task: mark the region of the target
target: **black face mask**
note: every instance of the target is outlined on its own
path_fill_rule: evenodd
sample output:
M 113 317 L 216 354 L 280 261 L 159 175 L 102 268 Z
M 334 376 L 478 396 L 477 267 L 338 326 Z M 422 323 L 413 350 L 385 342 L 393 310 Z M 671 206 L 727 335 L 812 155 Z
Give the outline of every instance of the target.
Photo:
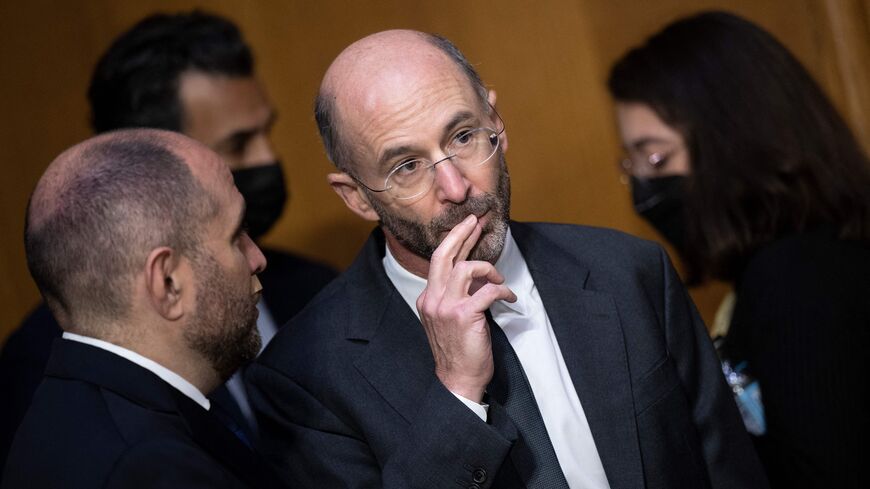
M 274 224 L 280 216 L 287 199 L 287 193 L 280 163 L 276 162 L 270 164 L 232 171 L 235 185 L 246 201 L 245 217 L 248 228 L 248 234 L 252 239 L 256 239 L 265 234 Z
M 648 221 L 663 237 L 667 239 L 680 255 L 685 256 L 685 233 L 684 198 L 686 177 L 682 175 L 675 175 L 644 179 L 630 176 L 633 202 L 636 212 Z

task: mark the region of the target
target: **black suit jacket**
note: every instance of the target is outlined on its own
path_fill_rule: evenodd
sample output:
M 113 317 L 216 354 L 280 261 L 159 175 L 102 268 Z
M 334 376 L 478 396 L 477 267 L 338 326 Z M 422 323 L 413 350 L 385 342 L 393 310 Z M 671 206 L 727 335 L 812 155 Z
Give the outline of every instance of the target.
M 62 330 L 45 305 L 41 303 L 9 337 L 0 355 L 0 423 L 0 479 L 8 450 L 16 431 L 28 408 L 35 391 L 41 381 L 50 353 L 53 340 L 61 336 Z M 320 290 L 337 275 L 331 268 L 296 255 L 272 249 L 261 248 L 267 259 L 267 268 L 259 276 L 263 289 L 263 298 L 276 324 L 280 327 L 294 315 Z M 246 426 L 244 417 L 228 390 L 222 387 L 215 391 L 213 399 L 241 426 Z
M 269 248 L 261 248 L 267 260 L 267 268 L 258 276 L 263 286 L 262 297 L 277 326 L 282 326 L 304 307 L 318 292 L 337 276 L 337 272 L 333 268 L 297 255 Z
M 515 427 L 498 404 L 490 404 L 488 424 L 483 422 L 439 383 L 427 339 L 419 321 L 386 276 L 381 261 L 384 249 L 383 235 L 376 230 L 351 268 L 331 284 L 282 330 L 248 372 L 249 387 L 263 435 L 262 450 L 286 478 L 327 487 L 447 488 L 452 487 L 525 487 L 526 466 Z M 512 223 L 512 231 L 538 288 L 590 426 L 608 480 L 612 489 L 663 488 L 766 488 L 766 482 L 724 380 L 704 326 L 662 249 L 656 245 L 612 231 L 565 225 Z
M 191 487 L 216 488 L 277 487 L 269 468 L 263 466 L 251 451 L 207 411 L 149 371 L 119 356 L 95 347 L 59 338 L 55 343 L 46 371 L 45 379 L 38 389 L 12 445 L 5 471 L 2 489 L 27 488 L 148 488 Z

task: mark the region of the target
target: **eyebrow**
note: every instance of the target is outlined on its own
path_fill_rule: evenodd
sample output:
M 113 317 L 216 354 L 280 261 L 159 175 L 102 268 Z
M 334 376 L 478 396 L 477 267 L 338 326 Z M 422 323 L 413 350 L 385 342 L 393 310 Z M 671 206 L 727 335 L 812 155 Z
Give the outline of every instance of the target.
M 219 140 L 215 146 L 219 148 L 228 145 L 234 145 L 235 142 L 244 141 L 249 139 L 262 130 L 267 130 L 273 126 L 277 119 L 278 115 L 276 110 L 272 109 L 267 120 L 264 125 L 251 128 L 242 129 L 231 133 L 225 137 Z
M 403 145 L 387 149 L 381 156 L 378 161 L 378 166 L 382 167 L 386 165 L 392 160 L 398 156 L 415 151 L 416 148 L 410 145 Z M 445 136 L 451 133 L 457 126 L 466 121 L 475 118 L 475 114 L 469 111 L 460 111 L 451 118 L 445 126 L 443 132 Z
M 631 143 L 627 149 L 635 150 L 639 150 L 650 144 L 661 143 L 667 144 L 671 144 L 673 142 L 659 137 L 651 136 L 641 138 Z

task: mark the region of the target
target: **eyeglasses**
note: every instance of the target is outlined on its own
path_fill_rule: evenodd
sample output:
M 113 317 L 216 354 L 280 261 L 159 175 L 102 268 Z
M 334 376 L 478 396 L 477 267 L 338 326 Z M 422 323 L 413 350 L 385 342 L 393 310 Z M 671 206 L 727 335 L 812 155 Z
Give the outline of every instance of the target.
M 504 132 L 506 126 L 494 107 L 490 106 L 500 122 L 501 129 L 497 131 L 488 127 L 481 127 L 462 130 L 453 135 L 449 143 L 442 149 L 447 156 L 434 162 L 423 158 L 415 158 L 402 161 L 389 172 L 384 181 L 383 188 L 379 189 L 371 188 L 355 176 L 351 175 L 356 181 L 372 192 L 387 192 L 397 200 L 408 200 L 422 195 L 430 190 L 435 180 L 436 165 L 450 159 L 454 165 L 463 170 L 467 170 L 481 166 L 489 161 L 498 149 L 500 140 L 499 136 Z
M 637 149 L 629 150 L 627 155 L 619 161 L 619 169 L 622 173 L 619 177 L 619 181 L 627 185 L 629 181 L 629 177 L 650 178 L 664 175 L 670 172 L 664 171 L 664 168 L 672 158 L 684 149 L 681 144 L 663 151 L 656 151 L 651 153 Z
M 671 153 L 659 152 L 648 154 L 639 154 L 629 155 L 622 159 L 620 163 L 621 171 L 626 174 L 639 176 L 651 172 L 660 167 L 669 159 Z

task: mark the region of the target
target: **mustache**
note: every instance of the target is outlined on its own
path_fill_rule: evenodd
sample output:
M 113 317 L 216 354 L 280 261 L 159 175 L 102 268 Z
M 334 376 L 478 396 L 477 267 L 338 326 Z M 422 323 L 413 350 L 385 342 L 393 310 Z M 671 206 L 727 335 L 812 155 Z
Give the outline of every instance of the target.
M 493 195 L 489 194 L 485 194 L 480 196 L 469 198 L 464 202 L 448 208 L 441 214 L 433 219 L 430 223 L 429 228 L 439 231 L 449 231 L 471 214 L 475 214 L 479 217 L 487 212 L 495 206 L 497 202 L 497 198 Z

